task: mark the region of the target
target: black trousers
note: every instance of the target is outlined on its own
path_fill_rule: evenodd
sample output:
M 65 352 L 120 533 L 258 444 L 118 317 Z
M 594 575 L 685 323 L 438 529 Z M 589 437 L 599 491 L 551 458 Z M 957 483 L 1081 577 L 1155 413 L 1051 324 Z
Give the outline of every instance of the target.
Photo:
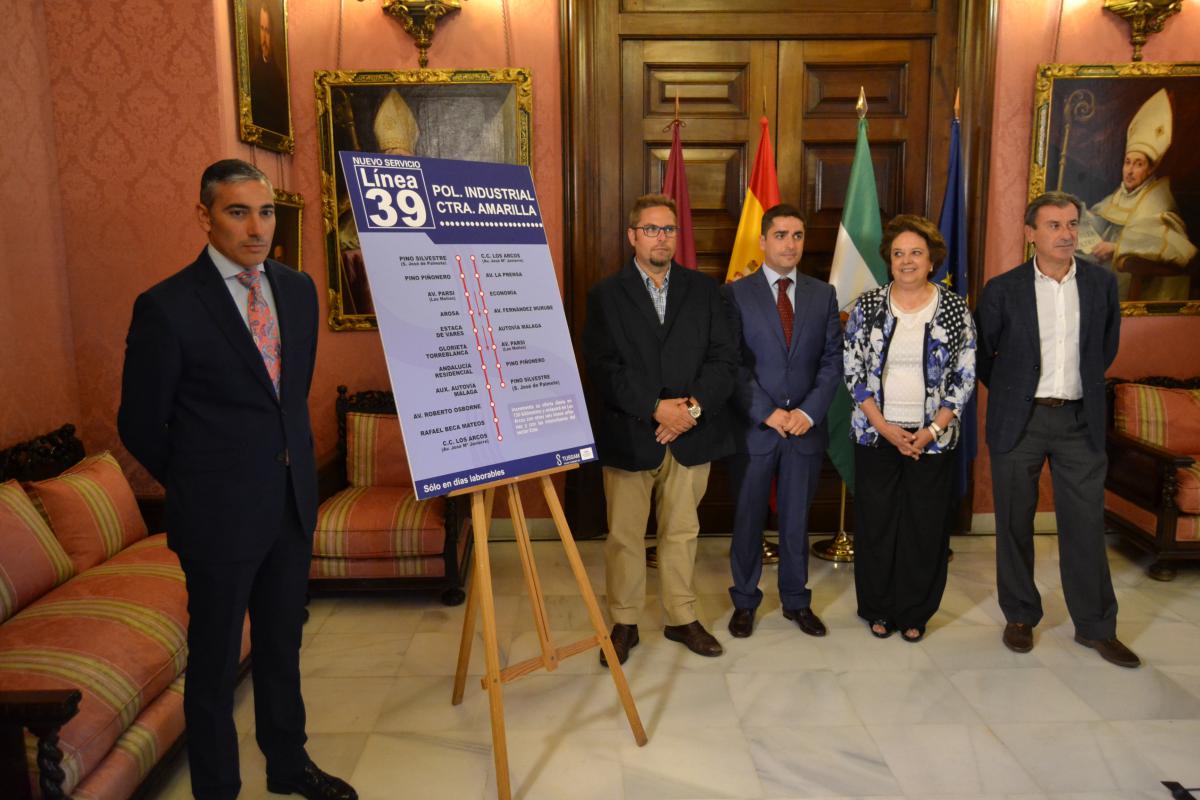
M 945 522 L 952 492 L 955 460 L 954 453 L 926 454 L 915 460 L 900 454 L 894 446 L 882 440 L 878 447 L 855 445 L 855 582 L 859 616 L 869 621 L 885 619 L 900 629 L 923 628 L 938 609 L 946 586 L 949 537 Z
M 193 795 L 204 800 L 233 800 L 241 787 L 238 754 L 238 737 L 233 717 L 234 691 L 237 680 L 243 624 L 247 610 L 250 614 L 256 738 L 266 758 L 268 777 L 285 781 L 300 775 L 306 760 L 305 710 L 301 694 L 299 660 L 311 549 L 311 536 L 303 530 L 291 502 L 276 539 L 260 559 L 229 562 L 188 559 L 182 562 L 188 591 L 188 653 L 184 700 L 186 734 Z
M 1034 520 L 1038 499 L 1038 483 L 1044 462 L 1050 461 L 1059 545 L 1061 581 L 1066 603 L 1077 633 L 1088 639 L 1110 639 L 1116 636 L 1117 603 L 1112 585 L 1104 539 L 1103 488 L 1107 467 L 1106 453 L 1091 449 L 1081 403 L 1072 403 L 1058 408 L 1035 405 L 1022 437 L 1008 453 L 991 452 L 993 492 L 997 527 L 997 580 L 1000 605 L 1007 621 L 1035 625 L 1042 619 L 1041 597 L 1034 582 Z

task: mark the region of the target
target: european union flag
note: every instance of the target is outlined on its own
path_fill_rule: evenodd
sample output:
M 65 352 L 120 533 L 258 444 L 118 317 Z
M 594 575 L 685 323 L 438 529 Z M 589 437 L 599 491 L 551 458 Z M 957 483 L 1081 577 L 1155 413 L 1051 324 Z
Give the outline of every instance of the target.
M 947 257 L 934 276 L 934 280 L 942 283 L 967 300 L 969 285 L 967 252 L 967 221 L 960 141 L 960 121 L 955 117 L 952 124 L 947 182 L 939 222 L 939 229 L 948 249 Z M 960 421 L 961 433 L 957 449 L 958 465 L 956 480 L 957 497 L 964 497 L 969 483 L 969 470 L 978 450 L 976 415 L 976 401 L 973 393 L 964 410 Z

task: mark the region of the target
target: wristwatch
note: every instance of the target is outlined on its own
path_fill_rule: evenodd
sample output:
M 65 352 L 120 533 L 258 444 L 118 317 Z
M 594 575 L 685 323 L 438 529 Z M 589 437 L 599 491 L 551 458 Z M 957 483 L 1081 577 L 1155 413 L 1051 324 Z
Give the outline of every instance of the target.
M 698 403 L 694 403 L 689 400 L 688 403 L 688 412 L 693 419 L 699 419 L 702 413 L 702 408 Z

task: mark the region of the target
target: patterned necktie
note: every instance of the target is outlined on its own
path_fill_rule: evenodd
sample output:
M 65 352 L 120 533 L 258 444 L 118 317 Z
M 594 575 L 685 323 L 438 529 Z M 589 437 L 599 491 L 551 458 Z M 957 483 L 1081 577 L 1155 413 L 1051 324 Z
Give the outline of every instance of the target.
M 276 320 L 261 290 L 261 274 L 257 268 L 243 269 L 236 276 L 240 283 L 248 289 L 247 315 L 250 331 L 278 396 L 280 387 L 281 365 L 281 344 Z
M 794 317 L 793 305 L 788 297 L 787 291 L 793 280 L 789 278 L 784 277 L 777 280 L 778 293 L 777 298 L 777 306 L 786 346 L 790 348 L 793 329 Z

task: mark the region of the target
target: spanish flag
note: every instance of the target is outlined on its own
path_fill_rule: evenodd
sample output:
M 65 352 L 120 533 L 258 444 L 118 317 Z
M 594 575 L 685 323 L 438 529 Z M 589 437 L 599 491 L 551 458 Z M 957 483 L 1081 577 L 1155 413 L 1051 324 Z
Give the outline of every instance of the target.
M 744 202 L 726 277 L 726 283 L 749 275 L 761 265 L 764 255 L 759 243 L 761 235 L 761 224 L 765 211 L 781 202 L 767 119 L 764 115 L 760 119 L 761 133 L 756 158 Z

